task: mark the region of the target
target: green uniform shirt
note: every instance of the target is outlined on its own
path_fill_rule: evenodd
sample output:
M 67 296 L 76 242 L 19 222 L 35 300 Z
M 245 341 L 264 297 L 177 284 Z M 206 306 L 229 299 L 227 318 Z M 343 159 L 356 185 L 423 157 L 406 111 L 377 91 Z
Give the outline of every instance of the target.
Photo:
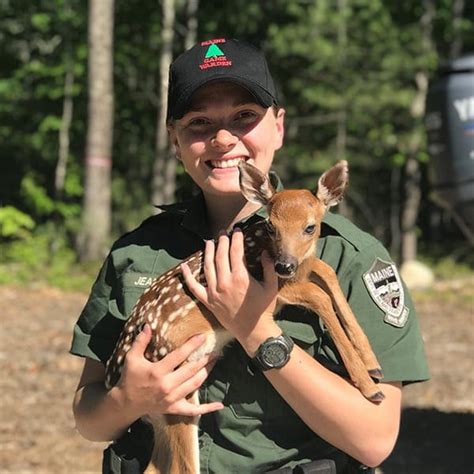
M 200 456 L 202 473 L 257 473 L 304 461 L 323 458 L 335 449 L 311 431 L 273 388 L 263 374 L 253 372 L 248 366 L 248 357 L 237 342 L 228 346 L 200 391 L 200 400 L 204 403 L 219 401 L 226 405 L 223 410 L 203 416 L 200 422 Z M 164 207 L 166 212 L 148 219 L 138 228 L 119 239 L 114 245 L 100 272 L 74 330 L 71 353 L 105 363 L 111 354 L 125 321 L 142 292 L 150 285 L 152 280 L 204 246 L 204 239 L 209 238 L 204 201 L 201 195 L 187 202 Z M 317 251 L 319 257 L 335 269 L 343 291 L 369 339 L 381 365 L 385 381 L 400 381 L 404 383 L 427 380 L 428 371 L 416 314 L 408 293 L 396 285 L 399 281 L 387 252 L 379 242 L 340 216 L 328 213 L 324 219 Z M 286 306 L 276 317 L 281 328 L 302 348 L 333 371 L 346 375 L 341 360 L 327 332 L 315 314 L 294 306 Z M 400 311 L 390 310 L 388 296 L 396 297 Z M 250 218 L 257 218 L 265 213 L 262 209 Z

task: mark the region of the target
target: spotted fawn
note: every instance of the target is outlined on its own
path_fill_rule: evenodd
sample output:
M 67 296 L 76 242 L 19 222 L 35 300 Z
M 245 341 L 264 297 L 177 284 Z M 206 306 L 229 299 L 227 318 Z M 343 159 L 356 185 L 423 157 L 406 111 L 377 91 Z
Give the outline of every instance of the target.
M 245 255 L 249 272 L 257 279 L 262 279 L 261 252 L 266 249 L 274 262 L 275 270 L 279 278 L 278 307 L 288 304 L 303 306 L 321 318 L 334 341 L 352 382 L 368 400 L 379 402 L 385 397 L 373 379 L 381 379 L 382 372 L 366 336 L 360 327 L 341 290 L 334 269 L 314 256 L 322 219 L 327 209 L 341 201 L 348 182 L 348 167 L 346 161 L 340 161 L 321 176 L 315 195 L 307 190 L 291 190 L 275 191 L 266 175 L 250 164 L 243 162 L 239 164 L 240 188 L 247 200 L 267 207 L 268 219 L 251 219 L 243 226 Z M 146 359 L 156 362 L 195 335 L 201 333 L 206 335 L 206 342 L 189 357 L 188 361 L 197 360 L 210 352 L 219 353 L 234 337 L 221 326 L 209 310 L 191 294 L 184 284 L 179 265 L 154 280 L 138 301 L 125 325 L 115 349 L 106 366 L 106 385 L 109 389 L 118 382 L 124 362 L 134 340 L 147 322 L 154 333 L 145 353 Z M 155 439 L 153 454 L 146 473 L 197 474 L 199 470 L 198 418 L 173 415 L 150 415 L 145 418 L 153 425 Z M 203 251 L 198 251 L 185 260 L 195 278 L 204 284 Z M 198 404 L 196 391 L 191 397 Z

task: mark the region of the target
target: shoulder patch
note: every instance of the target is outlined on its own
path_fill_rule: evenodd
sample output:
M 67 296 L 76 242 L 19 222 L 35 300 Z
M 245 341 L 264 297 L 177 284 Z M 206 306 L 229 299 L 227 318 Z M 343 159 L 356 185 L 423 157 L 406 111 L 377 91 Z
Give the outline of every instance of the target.
M 371 297 L 377 305 L 385 314 L 384 321 L 396 327 L 404 327 L 408 319 L 409 310 L 404 303 L 405 298 L 403 286 L 396 266 L 392 263 L 376 258 L 370 269 L 363 275 L 364 282 Z

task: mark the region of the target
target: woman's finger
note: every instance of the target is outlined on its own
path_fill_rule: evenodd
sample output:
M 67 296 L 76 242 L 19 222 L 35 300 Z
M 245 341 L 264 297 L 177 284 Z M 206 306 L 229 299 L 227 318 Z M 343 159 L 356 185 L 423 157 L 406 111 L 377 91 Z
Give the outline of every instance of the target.
M 206 404 L 196 405 L 185 399 L 181 403 L 177 404 L 173 410 L 168 413 L 173 414 L 185 416 L 198 416 L 224 409 L 224 405 L 219 402 L 214 402 Z
M 150 341 L 152 336 L 152 332 L 151 328 L 149 324 L 145 324 L 144 328 L 138 335 L 135 339 L 128 353 L 129 356 L 141 357 L 144 358 L 144 354 L 147 347 Z
M 216 251 L 215 260 L 215 264 L 217 279 L 217 288 L 219 291 L 219 285 L 225 285 L 227 281 L 229 281 L 231 271 L 230 267 L 229 254 L 229 249 L 230 243 L 228 235 L 221 235 L 218 240 L 218 245 Z
M 154 364 L 159 364 L 166 374 L 173 371 L 189 358 L 189 356 L 205 342 L 206 338 L 206 334 L 199 334 L 192 337 L 186 341 L 183 345 L 169 353 L 164 358 Z
M 264 250 L 261 257 L 261 261 L 263 269 L 263 278 L 264 276 L 263 285 L 264 287 L 270 290 L 271 289 L 275 291 L 275 294 L 278 290 L 278 276 L 274 268 L 274 263 L 266 250 Z
M 177 386 L 182 384 L 187 381 L 195 375 L 202 369 L 205 368 L 208 374 L 217 360 L 217 355 L 214 353 L 210 353 L 205 355 L 197 361 L 183 363 L 180 367 L 170 374 L 170 381 Z
M 203 266 L 207 287 L 210 291 L 215 291 L 216 283 L 215 255 L 215 244 L 213 240 L 206 241 L 204 256 L 204 262 Z
M 236 228 L 232 235 L 231 245 L 230 250 L 230 256 L 231 272 L 241 272 L 246 270 L 245 256 L 244 251 L 244 238 L 242 230 Z
M 172 402 L 177 401 L 188 396 L 200 387 L 206 379 L 209 373 L 207 367 L 202 367 L 200 370 L 187 380 L 175 388 L 170 396 Z
M 197 299 L 204 304 L 207 305 L 208 301 L 208 296 L 206 288 L 200 283 L 196 279 L 193 275 L 187 263 L 183 263 L 180 267 L 186 286 Z

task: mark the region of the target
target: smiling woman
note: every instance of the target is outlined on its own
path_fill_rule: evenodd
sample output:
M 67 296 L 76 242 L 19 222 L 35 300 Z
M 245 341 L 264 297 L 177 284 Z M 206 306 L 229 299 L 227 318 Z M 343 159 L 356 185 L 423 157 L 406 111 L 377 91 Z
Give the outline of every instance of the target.
M 86 358 L 82 376 L 74 398 L 74 412 L 78 430 L 92 440 L 115 440 L 104 463 L 104 472 L 121 472 L 115 468 L 127 465 L 127 472 L 142 472 L 147 468 L 153 441 L 138 420 L 147 414 L 201 416 L 199 427 L 200 442 L 192 457 L 203 473 L 246 473 L 291 472 L 298 465 L 312 463 L 314 469 L 327 474 L 356 472 L 362 464 L 375 467 L 391 452 L 399 430 L 402 384 L 426 379 L 428 374 L 415 311 L 397 272 L 394 283 L 400 295 L 399 309 L 407 318 L 394 319 L 395 309 L 380 306 L 377 289 L 365 277 L 375 265 L 392 266 L 390 257 L 380 243 L 338 215 L 324 215 L 321 225 L 308 219 L 297 242 L 307 241 L 316 231 L 320 236 L 309 251 L 334 269 L 355 316 L 370 340 L 385 377 L 377 387 L 386 395 L 382 404 L 367 400 L 350 381 L 341 358 L 323 323 L 312 313 L 290 304 L 275 312 L 278 283 L 277 271 L 291 276 L 293 261 L 267 261 L 262 281 L 255 280 L 247 270 L 241 232 L 226 233 L 237 226 L 268 225 L 268 211 L 245 199 L 240 189 L 238 165 L 243 161 L 255 166 L 264 175 L 270 175 L 273 187 L 282 187 L 270 169 L 276 152 L 283 145 L 285 109 L 279 108 L 276 92 L 264 55 L 248 43 L 220 38 L 199 43 L 176 59 L 171 66 L 167 121 L 169 134 L 177 156 L 202 192 L 192 200 L 163 207 L 163 213 L 152 217 L 114 244 L 75 328 L 71 352 Z M 199 250 L 204 250 L 204 283 L 197 287 L 176 276 L 176 288 L 186 285 L 187 295 L 200 301 L 236 340 L 218 361 L 206 349 L 203 337 L 193 337 L 175 350 L 167 350 L 156 363 L 146 357 L 153 329 L 147 324 L 131 339 L 118 383 L 108 390 L 104 387 L 105 366 L 140 294 L 158 277 L 167 281 L 170 269 Z M 282 364 L 268 370 L 251 370 L 256 358 L 274 354 L 282 340 L 293 343 L 280 346 Z M 174 287 L 165 286 L 161 295 L 164 305 L 174 300 Z M 188 395 L 199 389 L 200 406 L 193 404 Z M 299 208 L 289 213 L 288 226 L 297 221 Z M 198 361 L 191 361 L 191 354 L 201 351 L 205 355 Z M 268 230 L 278 241 L 279 231 L 269 226 Z M 196 474 L 183 468 L 178 474 Z M 136 463 L 131 471 L 129 459 Z
M 177 156 L 183 163 L 186 170 L 202 190 L 207 203 L 212 196 L 229 197 L 236 201 L 236 205 L 242 206 L 242 216 L 256 210 L 256 205 L 246 202 L 241 194 L 238 181 L 238 163 L 242 160 L 249 162 L 266 174 L 270 169 L 275 151 L 281 148 L 283 140 L 284 109 L 279 109 L 275 115 L 272 108 L 265 108 L 255 103 L 255 99 L 248 90 L 231 82 L 213 82 L 199 88 L 193 97 L 188 109 L 182 118 L 175 121 L 169 127 L 171 140 L 175 147 Z

